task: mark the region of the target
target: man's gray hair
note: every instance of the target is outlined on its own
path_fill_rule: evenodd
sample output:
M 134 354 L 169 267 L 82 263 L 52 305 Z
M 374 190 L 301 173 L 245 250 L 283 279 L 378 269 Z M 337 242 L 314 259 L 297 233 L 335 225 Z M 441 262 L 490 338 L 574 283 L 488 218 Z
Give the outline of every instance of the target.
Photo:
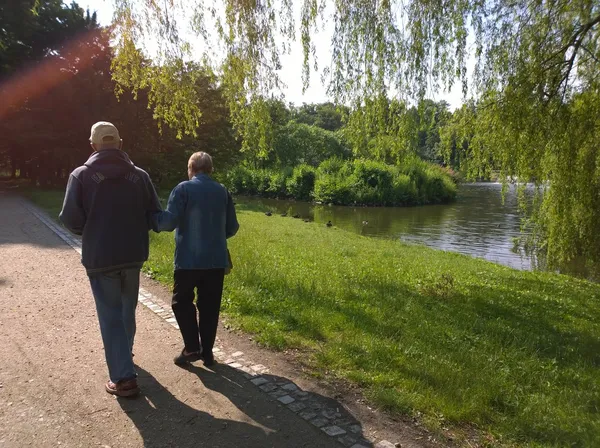
M 197 152 L 192 154 L 188 162 L 188 170 L 193 174 L 201 173 L 210 174 L 213 172 L 213 164 L 212 157 L 208 153 L 204 152 Z

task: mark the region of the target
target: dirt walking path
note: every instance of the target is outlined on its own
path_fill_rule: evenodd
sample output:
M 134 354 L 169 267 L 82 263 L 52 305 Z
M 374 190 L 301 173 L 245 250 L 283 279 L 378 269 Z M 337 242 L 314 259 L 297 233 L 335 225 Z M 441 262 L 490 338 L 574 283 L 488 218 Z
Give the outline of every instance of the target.
M 138 327 L 134 352 L 142 395 L 136 399 L 118 399 L 105 393 L 103 388 L 107 375 L 95 309 L 87 278 L 77 253 L 27 209 L 23 200 L 0 191 L 0 447 L 224 447 L 394 447 L 382 439 L 398 433 L 388 428 L 391 422 L 373 415 L 354 415 L 338 402 L 321 395 L 319 390 L 297 376 L 290 380 L 291 368 L 282 358 L 256 348 L 246 337 L 221 331 L 220 347 L 234 356 L 207 370 L 199 363 L 186 370 L 175 366 L 171 359 L 181 347 L 180 334 L 162 313 L 145 306 L 138 306 L 137 319 Z M 396 429 L 403 433 L 402 447 L 429 446 L 423 433 L 395 421 Z M 144 289 L 159 300 L 168 301 L 168 291 L 148 280 L 143 280 Z M 263 371 L 252 372 L 243 364 L 249 353 L 253 361 L 245 365 L 260 365 Z

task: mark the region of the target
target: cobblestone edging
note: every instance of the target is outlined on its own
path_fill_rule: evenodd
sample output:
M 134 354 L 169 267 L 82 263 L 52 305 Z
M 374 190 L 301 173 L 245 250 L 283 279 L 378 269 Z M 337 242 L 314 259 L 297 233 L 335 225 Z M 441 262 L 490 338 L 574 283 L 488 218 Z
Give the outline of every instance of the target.
M 235 351 L 229 354 L 225 353 L 217 337 L 217 343 L 213 351 L 216 359 L 234 369 L 240 370 L 249 383 L 286 407 L 301 418 L 307 421 L 344 446 L 352 448 L 394 448 L 401 445 L 384 440 L 374 443 L 365 439 L 362 433 L 362 427 L 358 421 L 343 415 L 339 408 L 332 407 L 322 399 L 311 393 L 303 390 L 288 380 L 269 374 L 269 369 L 261 364 L 255 364 L 245 359 L 242 351 Z M 55 222 L 44 212 L 29 202 L 24 201 L 24 206 L 28 210 L 74 250 L 81 254 L 81 241 Z M 173 327 L 179 329 L 170 305 L 140 286 L 138 301 Z

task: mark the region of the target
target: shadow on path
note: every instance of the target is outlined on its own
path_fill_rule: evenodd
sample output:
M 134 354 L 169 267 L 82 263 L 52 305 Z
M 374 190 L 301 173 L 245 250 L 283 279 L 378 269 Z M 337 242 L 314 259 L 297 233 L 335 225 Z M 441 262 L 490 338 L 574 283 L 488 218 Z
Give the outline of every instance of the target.
M 231 420 L 216 418 L 207 413 L 189 406 L 176 398 L 149 373 L 138 366 L 139 382 L 143 391 L 141 396 L 136 399 L 119 398 L 118 401 L 123 410 L 135 425 L 143 439 L 145 447 L 232 447 L 236 446 L 253 447 L 260 447 L 275 446 L 271 440 L 272 436 L 269 431 L 251 424 Z
M 26 200 L 18 196 L 7 193 L 0 190 L 0 209 L 3 211 L 0 214 L 0 245 L 30 245 L 48 248 L 69 248 L 65 244 L 58 236 L 53 234 L 49 238 L 46 225 L 33 215 L 32 212 L 25 207 Z
M 119 398 L 118 403 L 139 431 L 145 447 L 201 447 L 214 448 L 227 447 L 262 448 L 266 447 L 283 448 L 352 446 L 358 443 L 364 448 L 373 446 L 362 438 L 362 427 L 340 404 L 328 398 L 296 389 L 295 393 L 300 395 L 296 401 L 298 407 L 304 407 L 296 414 L 273 397 L 269 397 L 246 379 L 241 371 L 219 363 L 212 371 L 198 366 L 189 366 L 187 370 L 197 376 L 206 388 L 227 398 L 247 417 L 246 421 L 217 418 L 178 399 L 162 385 L 147 371 L 137 366 L 142 395 L 136 399 Z M 325 422 L 322 428 L 340 427 L 351 428 L 355 431 L 330 436 L 312 424 L 303 420 L 302 413 L 312 416 L 309 420 L 321 419 Z M 261 375 L 272 384 L 291 385 L 290 381 L 284 378 L 270 375 Z
M 361 424 L 337 401 L 319 394 L 302 390 L 288 379 L 276 375 L 264 374 L 259 376 L 264 383 L 257 386 L 248 380 L 242 371 L 225 364 L 216 364 L 211 371 L 195 365 L 188 366 L 187 370 L 197 375 L 206 388 L 226 396 L 238 409 L 263 426 L 267 426 L 279 431 L 286 431 L 285 424 L 288 419 L 295 419 L 298 425 L 304 425 L 316 431 L 321 436 L 327 435 L 329 446 L 352 446 L 356 444 L 366 448 L 374 446 L 364 438 Z M 252 400 L 258 394 L 264 400 L 275 404 L 273 413 L 267 412 L 263 406 L 257 407 Z M 281 418 L 287 413 L 289 418 Z

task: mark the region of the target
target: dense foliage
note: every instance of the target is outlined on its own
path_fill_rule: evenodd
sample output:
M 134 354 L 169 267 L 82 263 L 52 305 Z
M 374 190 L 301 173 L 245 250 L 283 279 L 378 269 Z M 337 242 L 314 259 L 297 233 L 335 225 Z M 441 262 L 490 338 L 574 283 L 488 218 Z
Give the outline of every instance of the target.
M 0 6 L 0 76 L 2 80 L 2 133 L 0 162 L 12 172 L 36 178 L 40 166 L 49 167 L 42 175 L 59 179 L 87 150 L 77 153 L 63 149 L 83 140 L 74 129 L 86 129 L 92 116 L 108 117 L 128 129 L 127 136 L 142 135 L 134 140 L 160 155 L 147 160 L 168 160 L 205 145 L 189 138 L 182 149 L 175 137 L 205 136 L 214 152 L 223 152 L 223 164 L 239 159 L 238 147 L 253 167 L 269 167 L 272 162 L 317 164 L 337 151 L 315 157 L 309 154 L 288 159 L 276 153 L 276 147 L 300 147 L 277 131 L 291 120 L 331 132 L 356 157 L 400 165 L 405 157 L 416 153 L 425 159 L 459 167 L 472 178 L 489 177 L 494 170 L 505 181 L 534 181 L 543 193 L 527 211 L 534 245 L 545 250 L 550 264 L 581 256 L 597 262 L 600 257 L 600 150 L 598 144 L 600 89 L 600 5 L 587 0 L 538 2 L 471 0 L 440 3 L 417 0 L 384 2 L 304 0 L 297 9 L 292 0 L 265 3 L 243 0 L 229 0 L 211 5 L 202 1 L 169 0 L 165 3 L 115 0 L 116 16 L 111 38 L 101 37 L 93 15 L 86 14 L 75 4 L 68 6 L 58 0 L 30 0 L 23 2 L 7 1 Z M 305 55 L 303 78 L 307 86 L 315 48 L 314 34 L 327 19 L 333 31 L 331 64 L 322 71 L 334 104 L 306 105 L 294 110 L 275 109 L 272 97 L 280 91 L 281 54 L 286 54 L 298 32 Z M 476 99 L 453 115 L 442 105 L 420 100 L 440 87 L 448 88 L 459 80 Z M 211 86 L 224 106 L 215 114 L 213 101 L 201 102 L 202 84 Z M 116 90 L 125 106 L 94 102 L 100 96 Z M 22 137 L 34 115 L 42 126 L 32 139 Z M 190 19 L 199 42 L 187 42 L 192 35 L 180 32 L 185 20 Z M 473 43 L 474 72 L 468 76 L 470 38 Z M 86 111 L 81 113 L 78 99 L 91 98 Z M 323 141 L 323 136 L 298 128 L 312 139 Z M 44 64 L 35 71 L 24 67 L 43 60 Z M 112 58 L 112 74 L 102 60 Z M 126 123 L 133 117 L 138 118 L 133 127 Z
M 194 123 L 203 112 L 195 106 L 184 78 L 177 76 L 166 79 L 160 70 L 150 70 L 139 65 L 142 55 L 135 45 L 156 34 L 160 42 L 159 63 L 175 67 L 193 51 L 179 31 L 175 17 L 190 18 L 198 36 L 210 50 L 216 37 L 224 44 L 227 55 L 206 51 L 203 57 L 223 72 L 224 90 L 244 150 L 268 159 L 273 136 L 266 98 L 282 86 L 278 74 L 282 56 L 299 33 L 304 54 L 303 80 L 308 85 L 316 47 L 315 35 L 326 20 L 332 28 L 332 60 L 324 72 L 333 101 L 361 112 L 350 123 L 354 148 L 372 148 L 393 156 L 406 146 L 394 142 L 411 136 L 404 129 L 407 120 L 394 121 L 391 128 L 386 117 L 387 94 L 397 92 L 404 97 L 419 98 L 460 81 L 465 93 L 470 89 L 479 104 L 471 129 L 456 132 L 471 139 L 470 151 L 454 158 L 468 159 L 470 173 L 488 171 L 492 163 L 504 180 L 534 181 L 547 191 L 531 212 L 534 233 L 545 248 L 551 263 L 582 255 L 597 261 L 600 257 L 600 181 L 600 150 L 598 144 L 600 88 L 600 3 L 588 0 L 553 0 L 544 2 L 525 0 L 452 0 L 445 2 L 426 1 L 302 0 L 297 10 L 292 0 L 277 2 L 228 0 L 217 6 L 201 1 L 170 0 L 168 9 L 159 2 L 114 0 L 118 11 L 116 33 L 119 43 L 115 66 L 121 77 L 133 80 L 133 89 L 143 85 L 164 86 L 168 94 L 155 97 L 153 104 L 160 117 L 184 132 L 194 132 Z M 377 128 L 380 141 L 371 142 L 365 128 Z M 182 111 L 185 119 L 174 120 L 172 110 Z M 470 45 L 475 64 L 469 77 Z M 177 15 L 184 9 L 193 13 Z
M 223 180 L 233 193 L 278 198 L 291 198 L 299 200 L 313 200 L 319 202 L 342 205 L 379 205 L 396 206 L 444 203 L 454 200 L 456 193 L 456 185 L 452 179 L 451 173 L 438 166 L 413 158 L 407 160 L 400 166 L 365 159 L 347 160 L 335 158 L 323 161 L 316 169 L 309 165 L 304 164 L 291 168 L 256 169 L 240 166 L 231 169 Z
M 293 166 L 304 163 L 312 166 L 316 166 L 324 160 L 332 157 L 336 157 L 346 158 L 350 156 L 350 152 L 336 134 L 314 125 L 310 126 L 306 124 L 291 121 L 279 129 L 274 140 L 274 145 L 272 155 L 278 165 L 283 166 Z
M 395 99 L 390 100 L 383 95 L 375 99 L 366 100 L 365 105 L 356 108 L 348 112 L 347 124 L 340 132 L 356 156 L 397 163 L 408 155 L 417 155 L 424 160 L 440 163 L 444 163 L 444 154 L 441 144 L 440 131 L 447 126 L 452 114 L 449 110 L 449 105 L 444 101 L 421 100 L 416 106 L 408 106 L 406 102 Z
M 152 92 L 147 89 L 139 90 L 135 96 L 125 91 L 116 99 L 114 93 L 116 85 L 111 76 L 111 67 L 114 51 L 110 45 L 110 32 L 98 27 L 94 15 L 85 12 L 75 4 L 65 5 L 60 0 L 37 1 L 8 3 L 0 12 L 0 29 L 3 34 L 0 43 L 0 126 L 0 173 L 32 180 L 43 185 L 64 183 L 72 169 L 84 162 L 91 152 L 88 141 L 91 124 L 100 120 L 110 120 L 119 127 L 125 149 L 136 163 L 149 171 L 155 181 L 170 185 L 185 178 L 187 158 L 196 150 L 210 150 L 221 169 L 239 160 L 239 146 L 231 129 L 228 110 L 214 76 L 197 65 L 191 63 L 187 68 L 194 76 L 194 86 L 197 104 L 208 112 L 199 122 L 194 138 L 176 139 L 176 131 L 163 126 L 159 128 L 154 118 L 155 113 L 148 106 Z
M 120 128 L 126 149 L 137 164 L 147 169 L 155 181 L 168 187 L 184 178 L 187 157 L 195 150 L 206 149 L 214 156 L 219 176 L 223 177 L 227 168 L 238 162 L 253 168 L 234 171 L 232 179 L 240 172 L 249 173 L 243 182 L 248 187 L 235 189 L 253 194 L 309 200 L 316 199 L 329 202 L 382 205 L 428 203 L 446 199 L 429 198 L 409 181 L 401 188 L 396 167 L 380 165 L 383 173 L 394 171 L 377 185 L 360 174 L 370 159 L 396 164 L 408 154 L 439 161 L 441 156 L 437 145 L 440 123 L 435 114 L 420 112 L 438 109 L 449 115 L 446 103 L 423 102 L 418 108 L 390 105 L 389 121 L 404 120 L 414 125 L 406 128 L 415 138 L 394 143 L 404 145 L 396 157 L 380 157 L 381 148 L 395 138 L 377 135 L 369 128 L 369 143 L 366 149 L 353 139 L 349 124 L 362 112 L 329 103 L 294 106 L 272 98 L 264 102 L 271 124 L 271 137 L 267 159 L 252 151 L 239 152 L 240 147 L 228 118 L 229 112 L 217 77 L 207 68 L 195 63 L 187 63 L 177 67 L 182 83 L 191 82 L 196 106 L 207 112 L 200 117 L 193 135 L 177 139 L 177 130 L 156 123 L 154 118 L 166 111 L 148 108 L 160 95 L 164 86 L 127 90 L 130 81 L 120 78 L 118 67 L 113 67 L 117 83 L 112 78 L 111 62 L 116 54 L 110 43 L 110 33 L 98 27 L 94 17 L 77 6 L 48 1 L 29 5 L 21 11 L 31 22 L 31 40 L 19 43 L 14 39 L 25 39 L 26 33 L 21 29 L 21 35 L 7 35 L 2 61 L 3 91 L 8 95 L 1 126 L 5 136 L 0 154 L 0 169 L 14 177 L 28 178 L 39 184 L 63 183 L 71 170 L 83 162 L 90 152 L 86 135 L 91 124 L 103 118 L 112 121 Z M 341 173 L 323 175 L 317 183 L 315 168 L 328 159 L 349 160 L 356 157 L 366 160 L 346 163 L 347 177 L 337 180 Z M 6 32 L 17 29 L 19 18 L 14 12 L 4 18 Z M 165 70 L 144 59 L 140 63 L 149 70 Z M 11 48 L 27 45 L 29 49 L 18 51 Z M 24 57 L 30 58 L 31 65 L 24 65 Z M 27 132 L 34 125 L 36 133 Z M 116 88 L 119 100 L 112 95 Z M 63 23 L 59 31 L 55 23 Z M 407 192 L 397 193 L 404 186 Z

